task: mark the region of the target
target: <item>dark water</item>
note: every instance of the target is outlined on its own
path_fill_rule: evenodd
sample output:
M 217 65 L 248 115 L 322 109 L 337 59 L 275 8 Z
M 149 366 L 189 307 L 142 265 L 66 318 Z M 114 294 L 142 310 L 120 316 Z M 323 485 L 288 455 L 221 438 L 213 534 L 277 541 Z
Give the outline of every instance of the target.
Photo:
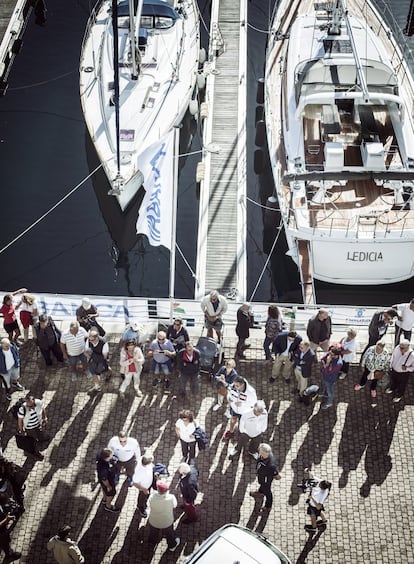
M 24 45 L 12 68 L 7 95 L 0 99 L 0 150 L 2 202 L 0 229 L 0 250 L 64 197 L 99 165 L 84 122 L 79 99 L 78 69 L 80 48 L 90 10 L 94 3 L 87 0 L 56 0 L 48 3 L 47 24 L 41 28 L 30 19 L 24 38 Z M 124 217 L 120 214 L 115 200 L 107 196 L 108 184 L 101 169 L 36 226 L 0 254 L 0 288 L 9 291 L 24 285 L 34 292 L 48 292 L 159 297 L 168 295 L 169 275 L 169 253 L 166 249 L 151 247 L 134 234 L 139 202 Z M 249 4 L 248 65 L 248 196 L 258 203 L 274 190 L 271 174 L 255 175 L 253 169 L 256 104 L 256 80 L 264 75 L 266 34 L 255 29 L 267 31 L 275 0 L 250 0 Z M 194 280 L 191 270 L 195 271 L 196 259 L 198 204 L 195 171 L 200 155 L 180 159 L 177 231 L 177 242 L 190 266 L 177 253 L 175 295 L 182 298 L 193 298 Z M 300 296 L 296 267 L 284 254 L 282 231 L 276 251 L 254 295 L 255 300 L 264 301 L 278 299 L 298 301 Z M 261 208 L 248 202 L 248 299 L 255 290 L 267 257 L 263 250 L 268 248 L 276 233 L 273 226 L 263 232 Z M 387 287 L 377 297 L 372 288 L 318 288 L 319 301 L 333 303 L 394 303 L 412 293 L 412 281 L 394 288 Z M 200 149 L 201 132 L 197 122 L 188 119 L 183 128 L 181 153 Z M 409 0 L 387 2 L 404 28 Z M 210 0 L 199 0 L 201 14 L 209 25 Z M 205 46 L 208 40 L 202 24 L 202 41 Z
M 0 154 L 3 201 L 0 228 L 0 250 L 4 247 L 88 176 L 100 164 L 87 132 L 80 105 L 78 71 L 80 48 L 92 3 L 86 0 L 56 0 L 48 4 L 47 25 L 41 28 L 30 19 L 24 38 L 24 45 L 12 68 L 7 95 L 0 100 Z M 144 238 L 135 236 L 138 204 L 124 216 L 120 214 L 114 199 L 107 196 L 108 183 L 101 169 L 35 227 L 0 254 L 0 289 L 11 290 L 25 285 L 32 291 L 111 295 L 168 296 L 170 261 L 169 252 L 163 248 L 150 247 Z M 178 203 L 177 241 L 191 268 L 195 268 L 198 207 L 195 170 L 199 155 L 180 160 L 180 181 Z M 193 274 L 178 255 L 177 259 L 176 296 L 192 297 L 194 285 Z M 184 129 L 182 151 L 188 151 L 185 141 L 193 135 L 192 151 L 200 148 L 200 132 L 196 123 L 187 120 Z M 201 14 L 207 14 L 207 0 L 200 3 Z

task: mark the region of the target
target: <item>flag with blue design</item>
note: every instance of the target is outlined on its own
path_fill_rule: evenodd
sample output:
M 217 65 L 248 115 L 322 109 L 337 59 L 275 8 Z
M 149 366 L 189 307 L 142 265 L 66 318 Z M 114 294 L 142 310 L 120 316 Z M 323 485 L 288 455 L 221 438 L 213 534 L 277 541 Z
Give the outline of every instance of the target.
M 162 139 L 152 145 L 143 152 L 140 159 L 140 168 L 144 177 L 144 187 L 146 194 L 142 202 L 137 223 L 137 234 L 147 235 L 150 245 L 155 246 L 163 246 L 171 250 L 172 221 L 173 213 L 174 161 L 174 129 Z

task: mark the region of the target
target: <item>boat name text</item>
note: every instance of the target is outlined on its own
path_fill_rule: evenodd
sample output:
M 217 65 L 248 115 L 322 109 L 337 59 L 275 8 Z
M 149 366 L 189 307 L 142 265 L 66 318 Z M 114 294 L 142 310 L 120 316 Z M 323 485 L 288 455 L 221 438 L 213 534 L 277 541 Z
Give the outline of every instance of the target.
M 356 251 L 350 252 L 348 251 L 346 260 L 350 261 L 361 262 L 376 262 L 383 261 L 383 257 L 382 252 L 376 252 L 372 251 L 368 252 L 362 251 Z

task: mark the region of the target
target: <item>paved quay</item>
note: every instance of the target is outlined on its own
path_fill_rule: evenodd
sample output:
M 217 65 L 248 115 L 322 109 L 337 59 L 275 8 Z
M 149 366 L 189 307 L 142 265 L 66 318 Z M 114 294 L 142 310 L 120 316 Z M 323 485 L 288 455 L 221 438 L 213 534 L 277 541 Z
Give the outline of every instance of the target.
M 254 488 L 255 466 L 252 457 L 230 462 L 227 455 L 233 444 L 221 441 L 227 422 L 222 411 L 211 411 L 217 396 L 207 376 L 203 376 L 199 398 L 178 399 L 173 392 L 169 395 L 153 394 L 150 374 L 142 373 L 143 398 L 119 398 L 118 348 L 119 334 L 109 334 L 113 375 L 101 394 L 91 398 L 87 393 L 90 383 L 83 375 L 73 384 L 65 368 L 45 368 L 32 340 L 21 347 L 23 382 L 32 393 L 45 401 L 52 440 L 43 452 L 45 459 L 42 463 L 26 457 L 15 446 L 16 421 L 7 410 L 23 393 L 14 392 L 12 402 L 6 403 L 3 394 L 1 403 L 2 421 L 1 437 L 6 456 L 22 466 L 27 473 L 26 510 L 12 532 L 12 546 L 23 553 L 20 562 L 41 564 L 54 561 L 46 550 L 46 542 L 63 523 L 70 523 L 88 564 L 109 563 L 117 564 L 182 562 L 200 542 L 224 523 L 238 523 L 261 532 L 297 563 L 414 563 L 413 445 L 414 427 L 413 409 L 414 383 L 410 381 L 404 400 L 396 404 L 381 389 L 374 408 L 367 389 L 355 393 L 353 386 L 357 379 L 357 368 L 353 367 L 348 378 L 337 383 L 335 409 L 321 412 L 319 401 L 309 408 L 297 402 L 290 386 L 282 382 L 268 383 L 271 367 L 263 362 L 262 339 L 264 330 L 254 329 L 252 333 L 251 348 L 246 351 L 247 360 L 239 362 L 238 369 L 256 389 L 259 398 L 265 399 L 269 410 L 269 425 L 265 440 L 273 446 L 283 479 L 273 483 L 274 504 L 269 516 L 261 515 L 249 491 Z M 175 514 L 181 544 L 175 553 L 170 553 L 164 540 L 153 551 L 147 543 L 146 521 L 136 511 L 137 490 L 128 488 L 122 476 L 115 504 L 122 506 L 120 514 L 108 514 L 100 505 L 101 496 L 95 473 L 95 455 L 119 429 L 125 428 L 140 441 L 141 449 L 148 446 L 154 451 L 156 460 L 169 465 L 173 492 L 177 481 L 176 469 L 182 454 L 173 429 L 179 410 L 184 407 L 193 409 L 198 423 L 205 427 L 210 437 L 210 448 L 197 456 L 201 490 L 198 523 L 190 525 L 180 524 L 180 510 Z M 303 478 L 303 469 L 312 464 L 318 475 L 333 481 L 333 486 L 327 505 L 328 527 L 311 538 L 302 527 L 307 523 L 305 497 L 296 485 Z M 235 348 L 234 334 L 230 329 L 225 341 L 225 357 L 233 356 Z M 313 381 L 319 382 L 316 366 Z

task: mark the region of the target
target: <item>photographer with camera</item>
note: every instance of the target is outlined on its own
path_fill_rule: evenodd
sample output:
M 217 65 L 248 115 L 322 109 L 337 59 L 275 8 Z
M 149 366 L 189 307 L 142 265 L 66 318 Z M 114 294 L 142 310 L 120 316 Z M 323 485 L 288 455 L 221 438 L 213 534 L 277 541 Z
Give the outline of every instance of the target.
M 304 493 L 308 492 L 309 494 L 306 503 L 308 504 L 307 513 L 311 519 L 311 525 L 305 525 L 305 529 L 309 532 L 316 532 L 318 526 L 326 525 L 327 521 L 323 512 L 325 510 L 324 505 L 329 495 L 332 484 L 326 480 L 321 480 L 315 477 L 309 469 L 305 469 L 309 477 L 302 480 L 302 484 L 297 485 L 303 489 Z M 319 522 L 316 518 L 320 517 Z
M 77 320 L 81 327 L 88 331 L 93 327 L 97 329 L 100 337 L 105 337 L 105 330 L 98 323 L 96 318 L 100 315 L 95 305 L 91 303 L 90 299 L 85 297 L 82 300 L 81 306 L 76 310 L 76 314 Z
M 10 537 L 10 529 L 16 520 L 16 509 L 6 494 L 0 493 L 0 547 L 4 552 L 6 556 L 5 562 L 11 562 L 17 560 L 21 557 L 21 553 L 13 550 L 10 545 L 11 540 Z

